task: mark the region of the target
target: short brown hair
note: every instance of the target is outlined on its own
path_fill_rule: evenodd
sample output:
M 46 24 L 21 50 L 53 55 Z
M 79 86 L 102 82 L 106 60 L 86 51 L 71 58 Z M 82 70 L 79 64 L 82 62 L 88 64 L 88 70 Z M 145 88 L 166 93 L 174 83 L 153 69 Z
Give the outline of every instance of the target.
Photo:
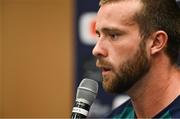
M 143 38 L 145 39 L 147 38 L 154 32 L 161 30 L 165 31 L 168 35 L 168 40 L 167 47 L 165 50 L 165 52 L 169 57 L 172 64 L 176 63 L 179 54 L 180 38 L 180 10 L 175 0 L 140 0 L 143 4 L 142 10 L 141 10 L 135 14 L 134 18 L 135 20 L 138 24 L 140 29 L 140 33 Z M 115 2 L 122 1 L 122 0 L 100 0 L 100 6 L 111 2 Z

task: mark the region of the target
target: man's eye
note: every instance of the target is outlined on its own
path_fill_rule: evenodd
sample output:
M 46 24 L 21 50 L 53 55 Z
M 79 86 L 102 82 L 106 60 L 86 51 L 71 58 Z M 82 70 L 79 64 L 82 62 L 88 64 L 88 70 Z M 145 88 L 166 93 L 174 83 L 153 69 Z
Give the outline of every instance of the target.
M 96 32 L 96 37 L 99 38 L 100 37 L 100 33 L 98 32 Z
M 96 38 L 97 36 L 99 39 L 100 35 L 101 34 L 96 34 Z
M 116 39 L 119 35 L 120 34 L 109 34 L 109 35 L 112 39 Z

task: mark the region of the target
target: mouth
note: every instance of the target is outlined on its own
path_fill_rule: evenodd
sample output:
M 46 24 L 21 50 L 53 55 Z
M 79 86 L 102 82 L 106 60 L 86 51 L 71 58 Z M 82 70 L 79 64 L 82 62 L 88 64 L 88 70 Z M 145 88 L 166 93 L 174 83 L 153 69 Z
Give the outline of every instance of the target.
M 106 61 L 102 60 L 97 60 L 96 65 L 101 71 L 102 72 L 102 76 L 106 76 L 107 75 L 111 72 L 112 72 L 112 67 L 110 63 Z
M 102 67 L 101 69 L 103 77 L 104 76 L 111 72 L 111 69 L 106 67 Z

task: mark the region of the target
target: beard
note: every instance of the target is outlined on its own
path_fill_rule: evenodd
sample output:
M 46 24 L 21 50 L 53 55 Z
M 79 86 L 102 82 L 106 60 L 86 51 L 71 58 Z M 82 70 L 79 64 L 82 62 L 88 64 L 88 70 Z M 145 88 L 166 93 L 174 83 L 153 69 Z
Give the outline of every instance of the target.
M 145 44 L 144 40 L 142 40 L 139 46 L 139 48 L 135 54 L 133 58 L 129 59 L 124 62 L 119 66 L 118 71 L 116 71 L 112 69 L 113 74 L 106 77 L 104 75 L 103 80 L 103 87 L 107 92 L 114 93 L 124 93 L 130 89 L 138 80 L 142 79 L 143 76 L 149 71 L 150 67 L 150 63 L 147 57 L 147 54 L 145 48 Z M 110 66 L 112 66 L 110 63 L 103 60 L 101 61 L 99 58 L 99 64 Z

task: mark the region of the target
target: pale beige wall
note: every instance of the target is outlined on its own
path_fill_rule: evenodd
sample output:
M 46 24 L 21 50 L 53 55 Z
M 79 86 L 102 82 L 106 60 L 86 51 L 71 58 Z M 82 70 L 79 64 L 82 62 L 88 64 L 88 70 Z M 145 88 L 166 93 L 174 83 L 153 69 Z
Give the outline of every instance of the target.
M 1 117 L 68 117 L 71 111 L 73 76 L 73 57 L 72 50 L 73 52 L 72 22 L 73 0 L 3 0 L 3 28 L 1 33 L 3 33 L 3 38 L 1 41 L 2 59 L 3 91 L 3 106 Z

